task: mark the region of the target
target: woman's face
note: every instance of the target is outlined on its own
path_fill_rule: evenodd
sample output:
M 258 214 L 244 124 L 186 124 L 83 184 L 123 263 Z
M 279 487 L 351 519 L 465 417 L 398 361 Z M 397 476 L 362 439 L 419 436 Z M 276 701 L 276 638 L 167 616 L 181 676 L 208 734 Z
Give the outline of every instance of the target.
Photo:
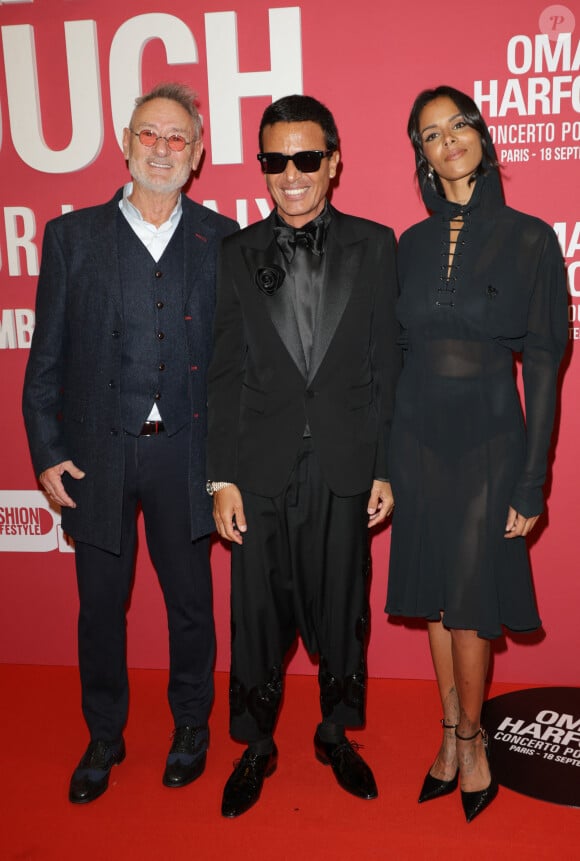
M 466 195 L 470 197 L 472 189 L 469 185 L 469 180 L 480 163 L 483 155 L 481 138 L 478 132 L 466 123 L 465 119 L 455 103 L 449 97 L 443 96 L 430 101 L 419 114 L 419 131 L 424 154 L 430 167 L 440 178 L 446 197 L 452 200 L 464 201 Z

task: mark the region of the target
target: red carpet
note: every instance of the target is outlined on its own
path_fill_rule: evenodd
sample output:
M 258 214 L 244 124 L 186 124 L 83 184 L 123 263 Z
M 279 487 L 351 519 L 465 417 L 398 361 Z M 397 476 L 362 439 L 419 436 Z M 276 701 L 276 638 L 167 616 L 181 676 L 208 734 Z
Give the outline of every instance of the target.
M 364 802 L 351 797 L 337 788 L 330 770 L 313 759 L 312 738 L 318 715 L 316 678 L 290 675 L 277 737 L 280 754 L 278 771 L 266 781 L 260 803 L 243 817 L 231 821 L 220 818 L 222 787 L 241 748 L 229 739 L 227 731 L 227 676 L 218 673 L 207 770 L 200 780 L 183 789 L 166 789 L 160 781 L 170 740 L 171 722 L 165 698 L 166 674 L 161 671 L 132 671 L 130 718 L 126 733 L 127 759 L 112 772 L 110 788 L 100 799 L 87 806 L 72 806 L 67 799 L 68 779 L 88 740 L 80 714 L 77 670 L 68 668 L 0 665 L 0 679 L 3 690 L 0 855 L 1 861 L 116 861 L 120 859 L 171 861 L 270 859 L 313 861 L 353 859 L 461 859 L 495 861 L 503 859 L 543 859 L 569 861 L 580 858 L 580 810 L 539 802 L 503 788 L 491 807 L 469 826 L 465 823 L 458 793 L 421 806 L 416 803 L 418 790 L 439 741 L 439 708 L 434 684 L 420 681 L 370 680 L 368 698 L 368 729 L 351 735 L 364 746 L 364 754 L 374 771 L 381 796 L 375 801 Z M 491 685 L 490 697 L 517 688 L 513 684 Z

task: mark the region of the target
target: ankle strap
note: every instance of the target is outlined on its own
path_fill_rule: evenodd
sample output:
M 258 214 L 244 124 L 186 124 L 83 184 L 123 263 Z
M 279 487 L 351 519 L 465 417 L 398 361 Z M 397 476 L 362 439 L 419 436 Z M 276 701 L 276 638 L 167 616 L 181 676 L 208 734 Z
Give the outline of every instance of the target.
M 485 739 L 485 730 L 480 727 L 474 734 L 466 737 L 459 734 L 456 728 L 455 732 L 456 738 L 466 741 L 475 739 L 480 733 Z
M 443 728 L 450 729 L 454 729 L 459 725 L 457 724 L 450 724 L 446 723 L 444 718 L 440 720 L 440 722 Z

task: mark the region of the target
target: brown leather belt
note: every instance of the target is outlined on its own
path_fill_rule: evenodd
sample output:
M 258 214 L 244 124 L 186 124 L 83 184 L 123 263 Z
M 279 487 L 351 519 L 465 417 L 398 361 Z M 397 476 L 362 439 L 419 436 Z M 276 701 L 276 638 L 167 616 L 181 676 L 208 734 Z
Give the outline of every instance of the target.
M 159 421 L 146 421 L 143 425 L 140 431 L 140 436 L 149 436 L 158 434 L 165 431 L 163 422 Z

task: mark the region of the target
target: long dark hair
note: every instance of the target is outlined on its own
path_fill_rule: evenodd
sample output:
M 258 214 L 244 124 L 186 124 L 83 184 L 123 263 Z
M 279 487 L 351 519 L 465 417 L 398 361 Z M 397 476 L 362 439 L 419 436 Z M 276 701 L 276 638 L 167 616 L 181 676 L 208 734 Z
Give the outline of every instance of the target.
M 431 184 L 440 195 L 444 193 L 439 179 L 435 174 L 431 174 L 428 162 L 423 151 L 423 145 L 419 125 L 420 115 L 424 107 L 433 100 L 442 97 L 448 97 L 455 104 L 469 126 L 475 129 L 480 135 L 482 147 L 482 159 L 471 178 L 470 182 L 494 169 L 498 169 L 499 165 L 495 149 L 487 126 L 476 103 L 466 94 L 450 86 L 442 85 L 435 88 L 422 91 L 417 97 L 412 107 L 407 126 L 407 132 L 415 151 L 416 176 L 421 190 L 427 184 Z

